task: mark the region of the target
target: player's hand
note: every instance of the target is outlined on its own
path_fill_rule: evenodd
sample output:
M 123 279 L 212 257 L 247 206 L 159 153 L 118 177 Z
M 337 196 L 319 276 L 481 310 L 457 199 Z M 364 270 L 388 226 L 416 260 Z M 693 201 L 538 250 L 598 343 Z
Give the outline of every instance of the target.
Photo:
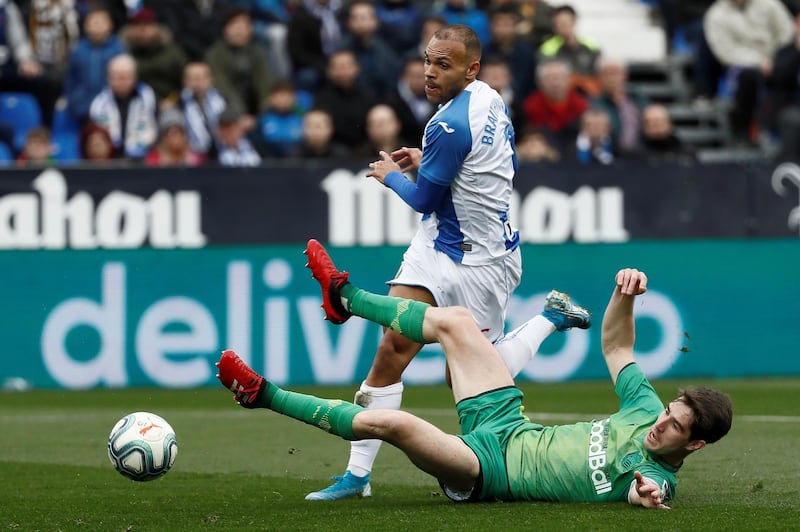
M 384 183 L 385 176 L 394 171 L 403 171 L 397 163 L 393 161 L 391 156 L 384 151 L 380 151 L 381 160 L 373 162 L 369 164 L 370 170 L 367 174 L 368 177 L 373 177 L 381 183 Z
M 634 473 L 636 485 L 635 488 L 642 506 L 646 508 L 670 510 L 670 507 L 662 503 L 662 494 L 658 485 L 649 480 L 646 480 L 639 471 L 635 471 Z
M 615 279 L 616 285 L 623 295 L 639 295 L 645 293 L 647 289 L 647 277 L 645 273 L 633 268 L 627 268 L 619 271 L 616 275 Z
M 404 147 L 391 152 L 391 159 L 400 166 L 400 171 L 406 173 L 404 172 L 414 171 L 418 169 L 421 163 L 422 157 L 422 151 L 417 148 L 410 148 Z

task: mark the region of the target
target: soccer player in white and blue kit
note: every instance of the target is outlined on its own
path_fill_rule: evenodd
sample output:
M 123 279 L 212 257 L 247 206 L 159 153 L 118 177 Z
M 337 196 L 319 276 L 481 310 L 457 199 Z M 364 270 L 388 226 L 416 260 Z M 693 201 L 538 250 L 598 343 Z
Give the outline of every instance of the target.
M 562 304 L 561 312 L 547 311 L 504 337 L 504 324 L 509 297 L 519 284 L 522 269 L 518 233 L 508 216 L 517 162 L 514 145 L 514 131 L 505 105 L 499 94 L 477 78 L 480 67 L 481 44 L 474 32 L 464 25 L 445 26 L 434 34 L 425 51 L 426 97 L 439 108 L 426 126 L 421 149 L 401 148 L 390 154 L 380 152 L 381 159 L 371 164 L 369 175 L 393 190 L 411 207 L 423 214 L 420 228 L 405 254 L 398 275 L 389 282 L 389 295 L 420 301 L 439 306 L 462 306 L 470 309 L 482 333 L 496 345 L 512 375 L 516 375 L 533 356 L 543 340 L 555 330 L 589 326 L 589 314 L 565 300 L 562 294 L 548 300 L 548 306 Z M 402 373 L 423 345 L 387 329 L 379 346 L 371 369 L 354 401 L 365 408 L 400 409 L 403 389 Z M 371 494 L 370 473 L 381 442 L 376 440 L 353 441 L 347 470 L 333 485 L 305 497 L 310 500 L 331 500 Z M 563 311 L 564 305 L 579 312 L 575 317 Z M 403 174 L 416 170 L 414 182 Z

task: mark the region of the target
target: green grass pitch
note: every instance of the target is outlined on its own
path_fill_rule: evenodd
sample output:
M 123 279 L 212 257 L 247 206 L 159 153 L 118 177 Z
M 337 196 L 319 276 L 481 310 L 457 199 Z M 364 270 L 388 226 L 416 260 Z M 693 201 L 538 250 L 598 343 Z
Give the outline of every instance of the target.
M 150 390 L 0 393 L 0 530 L 34 531 L 79 530 L 124 531 L 221 530 L 538 530 L 784 530 L 800 528 L 800 379 L 757 379 L 704 382 L 655 381 L 662 399 L 671 400 L 680 384 L 710 384 L 732 395 L 736 415 L 732 431 L 724 440 L 689 458 L 679 477 L 678 495 L 670 512 L 645 511 L 623 504 L 569 504 L 535 503 L 453 504 L 443 497 L 434 479 L 416 470 L 399 451 L 384 445 L 373 475 L 373 498 L 332 502 L 306 502 L 303 495 L 326 485 L 330 476 L 341 473 L 346 463 L 348 444 L 319 430 L 266 411 L 249 411 L 239 408 L 223 388 L 180 391 Z M 131 482 L 114 471 L 106 456 L 106 436 L 118 418 L 136 409 L 152 411 L 164 416 L 177 431 L 179 449 L 176 465 L 164 478 L 148 483 Z M 565 423 L 611 413 L 616 409 L 616 399 L 607 381 L 550 385 L 524 384 L 526 413 L 546 424 Z M 452 400 L 446 387 L 407 387 L 403 406 L 449 431 L 458 430 Z M 298 390 L 324 397 L 351 398 L 355 388 L 303 388 Z

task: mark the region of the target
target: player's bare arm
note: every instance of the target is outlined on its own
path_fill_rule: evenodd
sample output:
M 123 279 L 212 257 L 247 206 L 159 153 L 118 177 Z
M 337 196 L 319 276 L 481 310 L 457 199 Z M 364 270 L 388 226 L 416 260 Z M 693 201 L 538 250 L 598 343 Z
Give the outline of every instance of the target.
M 634 361 L 633 349 L 635 334 L 633 311 L 633 305 L 635 297 L 646 292 L 647 286 L 647 277 L 644 272 L 630 268 L 619 270 L 615 277 L 615 287 L 605 313 L 603 320 L 601 337 L 603 354 L 613 383 L 616 384 L 618 374 L 625 366 Z
M 634 473 L 635 479 L 631 486 L 628 496 L 628 503 L 635 505 L 639 505 L 649 509 L 658 509 L 669 510 L 671 508 L 663 503 L 661 490 L 657 483 L 652 480 L 645 477 L 638 471 Z

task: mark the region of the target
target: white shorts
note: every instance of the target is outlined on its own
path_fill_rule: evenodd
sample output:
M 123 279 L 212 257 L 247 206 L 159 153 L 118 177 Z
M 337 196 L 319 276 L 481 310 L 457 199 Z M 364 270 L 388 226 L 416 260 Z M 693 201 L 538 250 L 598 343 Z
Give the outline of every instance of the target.
M 519 284 L 522 270 L 520 248 L 494 263 L 476 266 L 468 266 L 455 262 L 445 254 L 434 249 L 433 243 L 417 234 L 404 254 L 402 263 L 394 279 L 386 283 L 390 285 L 418 286 L 426 288 L 433 296 L 437 306 L 463 306 L 471 311 L 479 328 L 490 341 L 494 342 L 504 334 L 506 312 L 510 296 Z

